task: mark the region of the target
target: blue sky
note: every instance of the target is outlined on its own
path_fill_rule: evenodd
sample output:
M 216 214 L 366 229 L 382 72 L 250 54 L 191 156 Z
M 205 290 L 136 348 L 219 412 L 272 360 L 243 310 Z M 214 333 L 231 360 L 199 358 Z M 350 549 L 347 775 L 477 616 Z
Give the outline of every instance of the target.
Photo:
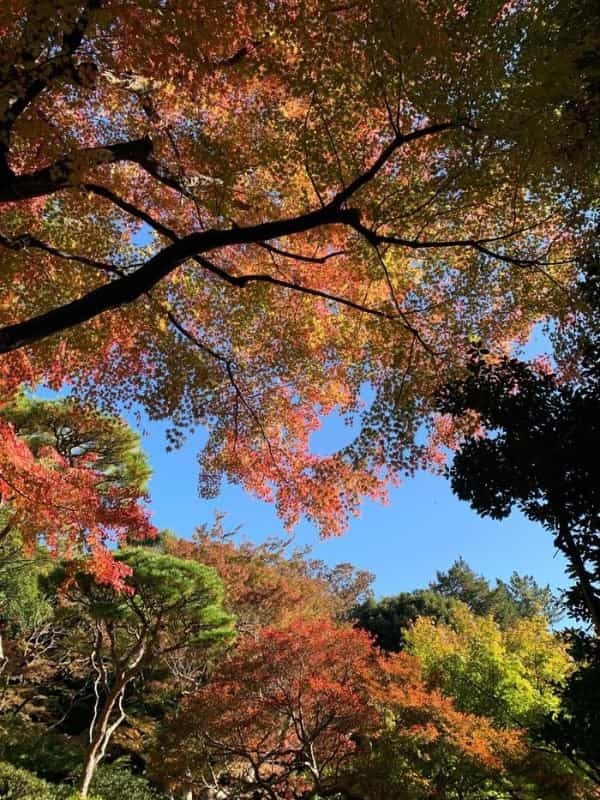
M 558 588 L 566 586 L 563 558 L 553 549 L 551 536 L 539 526 L 531 523 L 518 513 L 501 522 L 479 518 L 468 506 L 454 497 L 445 479 L 423 472 L 392 491 L 388 506 L 367 502 L 360 516 L 352 521 L 348 533 L 340 538 L 320 540 L 312 526 L 304 522 L 295 531 L 295 544 L 312 546 L 314 556 L 330 564 L 346 561 L 376 574 L 375 593 L 382 596 L 426 586 L 438 570 L 446 570 L 461 554 L 474 569 L 492 580 L 497 577 L 507 579 L 513 571 L 532 575 L 540 582 Z M 192 437 L 181 450 L 167 453 L 163 425 L 146 423 L 143 442 L 154 470 L 150 488 L 154 522 L 160 527 L 169 527 L 181 536 L 189 537 L 198 524 L 212 522 L 216 511 L 224 512 L 226 529 L 242 526 L 243 535 L 255 542 L 268 537 L 287 535 L 271 506 L 248 495 L 238 486 L 225 485 L 219 497 L 213 501 L 200 500 L 197 491 L 198 466 L 196 457 L 204 438 L 202 433 Z M 348 436 L 348 428 L 334 416 L 326 421 L 311 443 L 319 451 L 336 450 Z

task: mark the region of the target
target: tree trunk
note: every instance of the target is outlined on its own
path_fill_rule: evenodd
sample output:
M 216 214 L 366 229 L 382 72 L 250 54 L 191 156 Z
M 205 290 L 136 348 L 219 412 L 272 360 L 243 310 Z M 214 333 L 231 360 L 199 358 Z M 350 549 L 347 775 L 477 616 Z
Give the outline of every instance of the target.
M 596 595 L 584 563 L 578 548 L 572 536 L 567 523 L 562 518 L 559 522 L 559 532 L 558 541 L 564 542 L 564 549 L 576 575 L 597 637 L 600 637 L 600 602 Z
M 131 678 L 127 677 L 121 677 L 110 692 L 98 717 L 93 725 L 90 744 L 86 753 L 80 787 L 80 793 L 83 798 L 88 796 L 90 785 L 97 767 L 104 756 L 108 743 L 114 732 L 121 723 L 125 717 L 121 705 L 125 690 Z M 119 707 L 119 715 L 114 722 L 109 722 L 115 707 Z

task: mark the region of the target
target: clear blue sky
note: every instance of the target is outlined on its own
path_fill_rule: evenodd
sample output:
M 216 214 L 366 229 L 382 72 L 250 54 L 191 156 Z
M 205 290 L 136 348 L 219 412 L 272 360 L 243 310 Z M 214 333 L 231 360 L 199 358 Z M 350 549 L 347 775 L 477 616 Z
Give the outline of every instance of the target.
M 554 551 L 550 534 L 516 513 L 502 523 L 479 518 L 468 505 L 457 500 L 444 479 L 422 472 L 391 492 L 389 506 L 366 502 L 360 517 L 352 520 L 349 532 L 340 538 L 321 541 L 310 524 L 304 523 L 295 530 L 295 544 L 312 546 L 314 555 L 330 564 L 346 561 L 376 574 L 375 593 L 382 596 L 426 586 L 438 570 L 445 570 L 461 554 L 473 568 L 490 579 L 509 577 L 513 570 L 532 575 L 541 583 L 550 583 L 555 589 L 566 585 L 563 559 Z M 249 496 L 239 487 L 225 485 L 219 497 L 213 501 L 200 500 L 197 491 L 198 466 L 196 456 L 204 437 L 198 433 L 180 451 L 165 453 L 164 425 L 145 424 L 144 444 L 154 470 L 150 488 L 154 522 L 160 527 L 169 527 L 181 536 L 189 537 L 198 523 L 213 521 L 215 511 L 226 512 L 226 528 L 242 526 L 244 535 L 254 541 L 286 534 L 272 507 Z M 326 421 L 311 443 L 320 452 L 337 449 L 348 436 L 348 428 L 334 417 Z

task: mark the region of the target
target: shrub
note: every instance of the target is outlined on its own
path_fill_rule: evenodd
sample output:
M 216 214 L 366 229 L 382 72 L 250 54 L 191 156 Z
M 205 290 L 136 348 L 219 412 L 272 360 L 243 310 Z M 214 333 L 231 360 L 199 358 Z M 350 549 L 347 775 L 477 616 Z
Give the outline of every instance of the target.
M 0 799 L 5 800 L 57 800 L 56 788 L 32 773 L 20 768 L 15 767 L 7 762 L 0 762 Z
M 102 765 L 98 768 L 91 785 L 93 794 L 99 796 L 97 800 L 167 800 L 166 796 L 157 790 L 142 776 L 133 774 L 123 765 L 112 764 L 114 765 Z

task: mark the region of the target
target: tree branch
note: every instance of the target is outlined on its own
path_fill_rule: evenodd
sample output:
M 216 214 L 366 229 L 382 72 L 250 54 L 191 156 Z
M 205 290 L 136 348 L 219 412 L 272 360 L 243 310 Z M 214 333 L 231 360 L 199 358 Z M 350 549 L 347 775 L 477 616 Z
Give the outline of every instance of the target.
M 78 299 L 23 322 L 0 329 L 0 352 L 6 352 L 34 342 L 87 321 L 103 312 L 132 302 L 151 289 L 187 259 L 219 248 L 243 244 L 251 244 L 304 232 L 321 225 L 344 224 L 352 213 L 328 206 L 296 217 L 239 228 L 224 230 L 211 229 L 186 236 L 165 247 L 134 272 L 102 285 Z M 222 277 L 229 274 L 216 267 Z
M 550 262 L 537 259 L 522 258 L 495 251 L 488 247 L 487 243 L 509 238 L 509 235 L 478 239 L 469 238 L 450 240 L 428 240 L 408 239 L 392 235 L 380 234 L 364 225 L 360 221 L 351 223 L 355 230 L 359 233 L 370 243 L 376 246 L 382 244 L 404 247 L 416 250 L 439 249 L 449 249 L 463 247 L 473 249 L 493 259 L 521 267 L 530 267 L 559 265 L 567 263 L 573 263 L 573 259 L 569 259 Z
M 149 224 L 172 241 L 135 271 L 96 288 L 76 300 L 25 321 L 0 329 L 0 353 L 14 350 L 85 322 L 106 311 L 133 302 L 151 289 L 187 259 L 193 258 L 205 268 L 232 284 L 242 286 L 252 281 L 268 282 L 328 299 L 367 312 L 365 307 L 343 298 L 264 275 L 234 276 L 202 257 L 206 253 L 225 247 L 250 244 L 263 245 L 268 241 L 301 233 L 323 226 L 339 224 L 349 226 L 366 236 L 373 245 L 379 243 L 374 234 L 362 225 L 357 209 L 343 208 L 346 201 L 373 179 L 401 145 L 455 127 L 456 123 L 441 123 L 418 129 L 407 135 L 397 135 L 375 160 L 371 166 L 323 207 L 290 218 L 223 230 L 210 229 L 173 240 L 175 233 L 112 193 L 94 185 L 96 191 Z M 46 193 L 48 186 L 56 188 L 73 185 L 73 155 L 31 175 L 16 178 L 17 186 L 8 187 L 12 200 L 19 197 L 19 190 L 31 197 Z M 89 148 L 76 154 L 79 160 L 84 153 L 88 164 L 95 159 L 99 163 L 111 163 L 117 160 L 132 160 L 144 165 L 152 155 L 152 142 L 146 138 L 101 148 Z M 372 309 L 368 312 L 385 317 L 383 312 Z
M 62 189 L 75 187 L 81 183 L 81 172 L 90 167 L 124 161 L 134 161 L 145 167 L 151 157 L 152 143 L 148 136 L 140 139 L 103 146 L 83 148 L 60 158 L 48 166 L 29 174 L 13 175 L 0 187 L 0 203 L 13 202 L 39 197 L 54 193 Z
M 4 175 L 12 174 L 6 159 L 8 151 L 11 130 L 19 116 L 47 87 L 56 78 L 70 71 L 76 77 L 76 72 L 73 68 L 73 56 L 80 46 L 88 24 L 90 12 L 102 6 L 102 0 L 87 0 L 80 15 L 73 24 L 72 28 L 63 35 L 62 49 L 55 56 L 40 64 L 36 64 L 23 71 L 23 65 L 36 57 L 35 53 L 31 52 L 31 43 L 28 39 L 37 39 L 39 52 L 39 43 L 44 41 L 43 28 L 38 16 L 34 15 L 34 20 L 28 22 L 23 33 L 23 44 L 17 65 L 11 65 L 5 74 L 6 79 L 2 85 L 2 96 L 8 99 L 0 106 L 0 156 Z M 48 3 L 48 9 L 54 18 L 53 6 Z M 10 98 L 13 93 L 17 96 Z
M 69 253 L 54 247 L 29 234 L 21 235 L 11 239 L 0 233 L 0 245 L 8 249 L 15 251 L 21 251 L 28 248 L 40 250 L 48 254 L 61 259 L 75 262 L 100 270 L 109 274 L 121 274 L 120 270 L 114 265 L 84 256 Z
M 364 186 L 372 180 L 400 147 L 407 143 L 455 128 L 460 127 L 460 123 L 445 122 L 416 129 L 408 134 L 398 133 L 387 146 L 383 149 L 378 157 L 368 169 L 357 177 L 343 190 L 336 195 L 332 203 L 337 206 L 341 206 Z

